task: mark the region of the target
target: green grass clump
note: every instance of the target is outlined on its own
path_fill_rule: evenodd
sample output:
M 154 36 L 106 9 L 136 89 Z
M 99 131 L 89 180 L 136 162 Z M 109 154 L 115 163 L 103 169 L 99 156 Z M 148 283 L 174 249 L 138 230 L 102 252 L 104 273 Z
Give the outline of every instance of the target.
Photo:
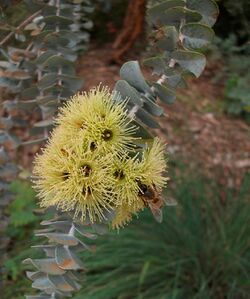
M 167 299 L 244 299 L 249 298 L 250 276 L 250 257 L 249 242 L 250 229 L 249 224 L 250 206 L 248 201 L 250 177 L 248 175 L 240 191 L 236 195 L 228 191 L 226 205 L 222 204 L 219 199 L 219 191 L 209 183 L 200 180 L 180 181 L 176 188 L 175 195 L 179 202 L 179 206 L 165 208 L 164 215 L 164 222 L 160 224 L 156 223 L 149 212 L 145 213 L 118 234 L 113 234 L 103 237 L 97 244 L 97 253 L 93 256 L 85 257 L 89 272 L 82 290 L 74 299 L 127 299 L 131 298 L 142 299 L 152 298 Z
M 3 264 L 2 272 L 4 293 L 0 297 L 2 299 L 24 299 L 24 293 L 31 289 L 30 281 L 26 277 L 24 271 L 24 267 L 22 264 L 23 260 L 29 257 L 37 257 L 39 252 L 29 246 L 34 245 L 40 240 L 34 237 L 34 230 L 38 227 L 41 217 L 35 216 L 33 212 L 37 207 L 34 190 L 32 188 L 30 183 L 23 181 L 17 180 L 12 182 L 10 188 L 13 193 L 13 200 L 8 208 L 8 212 L 10 219 L 8 227 L 5 233 L 10 238 L 10 242 L 8 246 L 5 260 Z
M 31 185 L 27 182 L 17 181 L 13 181 L 10 187 L 12 192 L 15 194 L 15 198 L 11 204 L 9 208 L 10 219 L 10 223 L 13 227 L 18 228 L 23 228 L 23 226 L 30 224 L 36 223 L 38 218 L 34 215 L 33 210 L 37 208 L 37 204 L 35 200 L 35 192 L 31 187 Z

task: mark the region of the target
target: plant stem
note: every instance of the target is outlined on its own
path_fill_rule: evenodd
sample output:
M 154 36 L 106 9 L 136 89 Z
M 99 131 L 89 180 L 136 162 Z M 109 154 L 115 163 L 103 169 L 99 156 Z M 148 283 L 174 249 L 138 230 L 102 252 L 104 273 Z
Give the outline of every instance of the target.
M 25 20 L 17 27 L 16 27 L 15 31 L 12 31 L 0 41 L 0 47 L 2 47 L 15 33 L 16 32 L 20 30 L 28 24 L 36 17 L 42 12 L 42 9 L 39 10 L 30 16 Z

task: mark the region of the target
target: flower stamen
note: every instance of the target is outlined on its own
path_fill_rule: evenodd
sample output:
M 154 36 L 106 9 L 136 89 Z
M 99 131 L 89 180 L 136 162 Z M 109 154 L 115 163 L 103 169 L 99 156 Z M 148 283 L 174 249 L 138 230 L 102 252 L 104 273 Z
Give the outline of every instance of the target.
M 97 146 L 95 142 L 91 142 L 90 145 L 90 149 L 92 152 L 97 149 Z
M 65 171 L 65 172 L 62 173 L 62 176 L 64 180 L 67 180 L 69 177 L 70 173 Z
M 86 177 L 89 177 L 92 171 L 92 168 L 89 166 L 91 165 L 85 164 L 81 166 L 81 170 L 82 174 Z
M 111 140 L 113 136 L 113 132 L 111 130 L 107 129 L 105 129 L 102 134 L 102 138 L 106 141 L 107 141 Z
M 82 190 L 82 194 L 86 196 L 91 195 L 92 191 L 91 187 L 87 186 L 89 187 L 83 187 Z
M 115 171 L 114 175 L 116 179 L 120 180 L 124 179 L 125 175 L 123 171 L 122 170 L 118 170 L 116 171 Z

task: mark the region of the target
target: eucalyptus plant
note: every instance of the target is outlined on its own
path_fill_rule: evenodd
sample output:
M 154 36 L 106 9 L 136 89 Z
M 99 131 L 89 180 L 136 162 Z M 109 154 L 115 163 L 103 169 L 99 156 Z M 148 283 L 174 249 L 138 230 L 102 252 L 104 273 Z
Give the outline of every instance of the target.
M 155 82 L 147 82 L 142 73 L 138 61 L 131 61 L 127 62 L 121 67 L 120 74 L 122 80 L 117 81 L 115 89 L 125 98 L 129 97 L 128 107 L 130 111 L 131 116 L 135 115 L 136 119 L 141 123 L 152 128 L 156 128 L 160 125 L 154 120 L 153 116 L 162 116 L 163 110 L 156 102 L 157 98 L 165 104 L 171 104 L 175 101 L 176 95 L 175 91 L 178 87 L 185 86 L 185 76 L 189 73 L 199 78 L 205 67 L 206 63 L 206 59 L 202 51 L 207 47 L 214 37 L 214 33 L 211 28 L 216 21 L 218 14 L 218 8 L 216 3 L 212 0 L 169 0 L 167 1 L 151 1 L 150 5 L 147 12 L 147 18 L 149 23 L 154 29 L 152 34 L 154 39 L 154 47 L 157 53 L 155 56 L 145 59 L 144 65 L 153 68 L 153 74 L 159 75 L 160 78 Z
M 35 160 L 34 176 L 33 180 L 43 207 L 57 208 L 56 216 L 52 220 L 41 222 L 46 228 L 35 233 L 39 236 L 46 237 L 49 243 L 35 246 L 45 252 L 46 257 L 39 259 L 26 259 L 23 263 L 34 266 L 35 270 L 27 272 L 27 276 L 33 281 L 32 286 L 41 292 L 37 295 L 26 296 L 30 299 L 63 298 L 69 296 L 81 287 L 77 276 L 79 270 L 85 271 L 85 267 L 77 256 L 79 250 L 92 250 L 84 240 L 93 239 L 109 229 L 122 227 L 130 221 L 133 216 L 146 207 L 150 208 L 159 223 L 162 219 L 162 209 L 164 201 L 160 198 L 168 179 L 165 174 L 167 167 L 164 144 L 150 133 L 150 129 L 159 127 L 157 121 L 153 118 L 163 115 L 163 110 L 158 104 L 158 99 L 164 103 L 169 104 L 174 103 L 176 87 L 185 85 L 185 75 L 191 73 L 198 78 L 205 68 L 206 58 L 201 52 L 211 41 L 214 34 L 211 28 L 216 21 L 218 10 L 216 3 L 211 0 L 167 0 L 150 3 L 147 13 L 147 20 L 153 28 L 155 50 L 161 54 L 145 59 L 144 64 L 153 68 L 153 72 L 160 76 L 156 82 L 147 82 L 142 73 L 138 61 L 129 61 L 122 66 L 120 72 L 121 79 L 116 83 L 114 92 L 100 86 L 87 93 L 77 94 L 60 109 L 56 121 L 57 125 L 42 153 Z M 43 13 L 42 19 L 36 18 L 34 30 L 43 28 L 43 32 L 37 34 L 34 46 L 41 51 L 31 64 L 31 68 L 37 66 L 38 85 L 34 87 L 26 87 L 21 94 L 27 97 L 30 105 L 39 105 L 43 114 L 43 121 L 35 125 L 42 128 L 47 136 L 47 130 L 52 124 L 50 116 L 55 113 L 54 98 L 57 105 L 73 94 L 72 86 L 79 87 L 80 82 L 75 77 L 72 62 L 75 58 L 73 51 L 63 48 L 65 44 L 74 48 L 78 41 L 77 35 L 64 31 L 66 26 L 71 25 L 73 20 L 68 17 L 68 7 L 65 2 L 56 1 L 45 6 L 32 2 L 33 9 L 42 9 Z M 44 41 L 48 49 L 43 53 Z M 58 3 L 66 5 L 64 14 L 64 6 L 59 8 Z

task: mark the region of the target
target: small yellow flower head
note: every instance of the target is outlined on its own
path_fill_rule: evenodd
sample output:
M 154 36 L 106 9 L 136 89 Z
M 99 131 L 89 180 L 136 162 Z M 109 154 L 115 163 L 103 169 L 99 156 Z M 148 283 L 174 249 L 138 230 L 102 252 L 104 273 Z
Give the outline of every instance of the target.
M 121 206 L 116 209 L 116 215 L 114 219 L 112 221 L 111 226 L 113 229 L 117 229 L 122 228 L 129 223 L 132 219 L 132 213 L 127 210 L 125 206 Z
M 111 226 L 114 229 L 118 229 L 123 227 L 129 223 L 132 219 L 132 217 L 133 215 L 138 213 L 139 211 L 144 209 L 145 206 L 142 200 L 138 197 L 138 202 L 137 206 L 131 205 L 126 204 L 118 206 L 115 211 L 116 212 L 115 217 L 112 221 Z
M 167 170 L 167 163 L 165 155 L 165 147 L 163 143 L 158 139 L 160 138 L 154 138 L 152 145 L 147 148 L 143 153 L 143 157 L 141 163 L 141 182 L 146 185 L 150 186 L 154 185 L 157 189 L 160 189 L 165 186 L 168 179 L 169 178 L 165 177 L 165 173 Z
M 155 188 L 159 191 L 166 184 L 167 178 L 163 177 L 167 167 L 165 157 L 165 147 L 158 138 L 155 138 L 151 146 L 148 146 L 143 152 L 141 161 L 136 158 L 126 158 L 122 159 L 116 158 L 116 162 L 114 164 L 114 172 L 116 181 L 114 185 L 114 191 L 117 196 L 117 204 L 119 205 L 116 210 L 116 216 L 112 222 L 112 228 L 118 228 L 122 227 L 132 220 L 132 215 L 137 213 L 145 207 L 142 194 L 141 184 Z
M 139 161 L 135 158 L 130 158 L 126 156 L 122 158 L 114 158 L 112 169 L 112 172 L 115 179 L 114 187 L 112 191 L 116 195 L 117 199 L 117 204 L 123 206 L 131 206 L 133 211 L 137 210 L 137 208 L 141 206 L 141 201 L 138 195 L 140 191 L 139 187 L 138 182 L 141 178 L 141 170 L 139 166 Z
M 135 147 L 133 143 L 135 139 L 133 136 L 136 130 L 135 126 L 131 125 L 131 121 L 127 117 L 127 113 L 125 109 L 126 102 L 116 103 L 112 100 L 112 95 L 109 90 L 110 89 L 98 87 L 93 89 L 88 93 L 78 94 L 61 109 L 57 122 L 63 130 L 63 139 L 74 136 L 88 141 L 93 149 L 101 148 L 105 154 L 111 151 L 120 153 L 126 150 L 130 150 Z
M 85 219 L 87 215 L 92 222 L 103 219 L 103 212 L 112 208 L 111 198 L 107 186 L 112 186 L 114 179 L 110 171 L 109 161 L 112 160 L 112 156 L 108 155 L 104 156 L 100 156 L 97 151 L 95 153 L 85 148 L 80 140 L 75 140 L 75 149 L 59 146 L 52 140 L 45 150 L 44 149 L 43 154 L 36 158 L 34 170 L 35 178 L 34 182 L 43 207 L 55 206 L 63 211 L 74 211 L 74 217 Z

